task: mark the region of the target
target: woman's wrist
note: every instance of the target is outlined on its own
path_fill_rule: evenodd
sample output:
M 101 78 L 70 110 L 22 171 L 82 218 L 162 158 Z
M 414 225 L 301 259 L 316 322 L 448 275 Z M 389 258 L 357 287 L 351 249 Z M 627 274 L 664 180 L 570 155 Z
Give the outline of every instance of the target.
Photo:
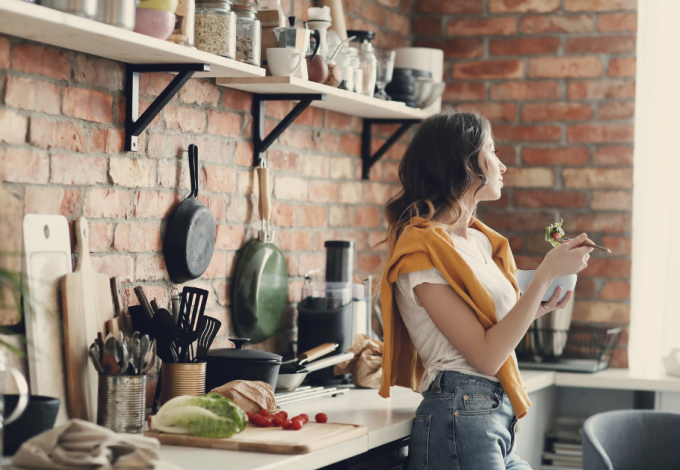
M 549 269 L 542 264 L 536 269 L 533 279 L 546 284 L 546 289 L 558 276 L 551 273 Z

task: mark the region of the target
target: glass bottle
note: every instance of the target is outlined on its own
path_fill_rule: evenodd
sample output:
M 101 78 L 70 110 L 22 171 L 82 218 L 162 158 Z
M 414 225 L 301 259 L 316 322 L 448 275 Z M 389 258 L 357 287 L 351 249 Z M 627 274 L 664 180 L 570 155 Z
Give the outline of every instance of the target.
M 257 18 L 257 12 L 254 5 L 249 4 L 245 5 L 237 5 L 232 6 L 236 16 L 236 60 L 256 66 L 260 66 L 261 60 L 261 26 L 260 22 Z
M 196 0 L 195 27 L 195 45 L 197 49 L 225 57 L 234 59 L 236 55 L 236 16 L 231 9 L 231 2 L 222 0 Z
M 361 64 L 361 68 L 363 71 L 363 89 L 362 93 L 367 96 L 373 97 L 375 89 L 377 73 L 377 59 L 373 51 L 373 46 L 369 41 L 364 41 L 361 45 L 360 54 Z
M 361 61 L 359 57 L 358 49 L 353 47 L 349 48 L 350 58 L 351 56 L 350 63 L 351 67 L 353 70 L 353 86 L 350 90 L 361 94 L 363 91 L 363 71 L 361 67 Z
M 167 41 L 193 48 L 195 39 L 195 32 L 194 28 L 195 22 L 195 0 L 179 0 L 175 13 L 175 26 L 172 33 L 168 38 Z

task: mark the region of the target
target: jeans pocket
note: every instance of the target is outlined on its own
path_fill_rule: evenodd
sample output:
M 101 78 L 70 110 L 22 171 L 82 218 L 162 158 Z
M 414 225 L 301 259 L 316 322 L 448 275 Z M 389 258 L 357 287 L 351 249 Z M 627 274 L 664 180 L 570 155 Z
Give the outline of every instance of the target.
M 428 470 L 428 465 L 429 439 L 431 419 L 431 415 L 417 415 L 413 424 L 409 447 L 409 470 Z
M 500 408 L 502 402 L 495 393 L 491 392 L 487 394 L 469 394 L 463 396 L 464 412 L 470 414 L 483 414 L 492 412 Z

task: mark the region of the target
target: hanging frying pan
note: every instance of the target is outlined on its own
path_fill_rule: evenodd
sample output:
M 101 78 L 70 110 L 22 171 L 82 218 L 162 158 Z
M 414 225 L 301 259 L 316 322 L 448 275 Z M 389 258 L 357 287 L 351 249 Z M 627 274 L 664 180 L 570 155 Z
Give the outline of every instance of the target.
M 191 184 L 191 193 L 178 207 L 169 221 L 166 231 L 163 246 L 163 252 L 170 279 L 175 283 L 183 283 L 201 276 L 210 263 L 214 249 L 216 237 L 216 222 L 210 210 L 196 199 L 198 192 L 198 150 L 196 145 L 191 144 L 188 149 Z
M 258 239 L 253 239 L 246 244 L 236 270 L 232 306 L 234 324 L 239 336 L 250 338 L 252 343 L 259 343 L 272 336 L 278 327 L 287 303 L 288 281 L 287 265 L 283 255 L 273 242 L 274 233 L 271 229 L 271 210 L 268 169 L 263 159 L 261 165 L 257 168 L 260 191 L 260 215 L 263 226 Z

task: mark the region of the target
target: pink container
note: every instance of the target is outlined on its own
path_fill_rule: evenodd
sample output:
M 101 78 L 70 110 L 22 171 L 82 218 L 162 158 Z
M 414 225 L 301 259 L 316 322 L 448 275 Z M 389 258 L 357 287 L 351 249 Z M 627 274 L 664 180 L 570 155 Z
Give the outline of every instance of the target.
M 175 14 L 167 11 L 150 9 L 136 9 L 135 32 L 160 39 L 165 40 L 171 35 L 175 25 Z

